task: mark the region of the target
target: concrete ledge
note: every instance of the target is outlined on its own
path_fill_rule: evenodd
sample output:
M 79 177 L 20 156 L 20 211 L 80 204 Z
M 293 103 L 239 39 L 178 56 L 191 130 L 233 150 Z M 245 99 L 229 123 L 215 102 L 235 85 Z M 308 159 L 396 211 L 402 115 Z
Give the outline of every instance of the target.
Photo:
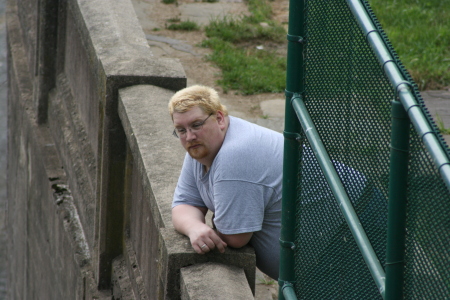
M 171 206 L 173 194 L 181 168 L 185 153 L 184 149 L 180 146 L 179 141 L 172 136 L 173 127 L 167 107 L 167 103 L 174 92 L 166 89 L 148 85 L 139 85 L 119 90 L 119 106 L 118 111 L 134 160 L 142 177 L 145 191 L 154 195 L 154 202 L 149 204 L 158 227 L 172 227 L 171 218 Z M 151 201 L 151 198 L 145 200 Z
M 256 261 L 254 250 L 251 246 L 246 246 L 239 249 L 227 248 L 224 254 L 217 251 L 212 251 L 204 255 L 200 255 L 195 252 L 191 246 L 188 238 L 180 234 L 173 229 L 163 229 L 161 231 L 160 251 L 161 255 L 160 264 L 161 262 L 161 281 L 165 291 L 165 299 L 178 299 L 180 291 L 179 289 L 180 283 L 180 270 L 184 267 L 201 263 L 212 262 L 220 263 L 225 265 L 238 267 L 244 270 L 248 285 L 253 294 L 255 293 L 255 283 Z M 217 286 L 218 289 L 222 289 L 222 286 Z
M 84 42 L 89 54 L 87 59 L 108 76 L 126 76 L 156 78 L 165 78 L 161 83 L 165 88 L 175 84 L 170 79 L 177 81 L 180 77 L 185 79 L 185 71 L 179 62 L 173 59 L 165 59 L 155 58 L 151 52 L 130 0 L 73 0 L 68 2 L 68 6 L 73 14 L 78 29 L 85 38 Z
M 243 269 L 237 267 L 224 265 L 224 264 L 208 262 L 203 264 L 198 264 L 181 269 L 181 299 L 185 300 L 234 299 L 254 299 L 251 291 L 249 287 L 245 282 L 246 278 Z

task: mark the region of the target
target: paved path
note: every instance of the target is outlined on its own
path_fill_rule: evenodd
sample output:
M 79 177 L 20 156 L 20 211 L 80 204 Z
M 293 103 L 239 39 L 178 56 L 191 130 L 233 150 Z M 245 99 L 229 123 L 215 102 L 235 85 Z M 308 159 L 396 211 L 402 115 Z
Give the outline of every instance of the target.
M 432 91 L 428 91 L 420 92 L 423 98 L 427 107 L 433 118 L 437 123 L 437 124 L 441 123 L 446 129 L 450 129 L 450 88 L 447 90 Z M 448 145 L 450 146 L 450 135 L 443 135 Z
M 420 92 L 423 98 L 427 108 L 435 121 L 446 129 L 450 129 L 450 89 L 448 90 L 436 90 Z M 253 119 L 254 122 L 281 132 L 284 125 L 284 100 L 280 99 L 281 100 L 269 100 L 261 103 L 261 108 L 263 112 L 263 115 L 270 116 L 267 120 L 261 119 Z M 450 147 L 450 135 L 446 134 L 444 138 Z

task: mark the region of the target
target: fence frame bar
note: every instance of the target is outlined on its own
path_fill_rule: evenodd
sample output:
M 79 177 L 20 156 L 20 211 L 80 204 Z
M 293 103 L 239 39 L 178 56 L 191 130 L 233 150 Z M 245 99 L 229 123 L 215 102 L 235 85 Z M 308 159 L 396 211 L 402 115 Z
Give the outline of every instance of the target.
M 301 97 L 294 97 L 291 102 L 294 109 L 300 122 L 304 132 L 310 144 L 314 154 L 317 159 L 329 186 L 332 191 L 334 196 L 338 202 L 339 206 L 353 236 L 379 291 L 383 298 L 385 297 L 385 272 L 362 226 L 350 200 L 347 193 L 337 172 L 333 165 L 324 145 Z
M 279 290 L 278 292 L 279 300 L 296 300 L 294 287 L 296 280 L 294 267 L 295 239 L 296 204 L 298 181 L 298 164 L 300 156 L 299 151 L 300 130 L 300 125 L 290 103 L 293 93 L 301 93 L 304 89 L 303 39 L 304 35 L 304 0 L 289 0 L 289 22 L 287 40 L 288 38 L 286 81 L 286 95 L 285 112 L 283 174 L 282 207 L 282 220 L 280 238 L 280 255 Z

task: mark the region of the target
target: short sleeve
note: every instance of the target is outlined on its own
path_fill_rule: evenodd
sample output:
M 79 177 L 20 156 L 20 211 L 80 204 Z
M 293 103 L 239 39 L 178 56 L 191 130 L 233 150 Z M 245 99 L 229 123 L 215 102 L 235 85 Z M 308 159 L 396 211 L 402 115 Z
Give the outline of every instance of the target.
M 199 207 L 204 207 L 206 206 L 202 199 L 200 194 L 196 183 L 194 165 L 192 159 L 187 155 L 186 155 L 174 195 L 172 204 L 172 208 L 178 205 L 182 204 L 186 204 Z
M 265 199 L 270 199 L 273 193 L 273 189 L 257 184 L 243 181 L 227 180 L 216 182 L 214 189 L 214 194 L 215 216 L 214 222 L 218 230 L 224 234 L 234 234 L 260 231 L 264 220 L 265 206 Z

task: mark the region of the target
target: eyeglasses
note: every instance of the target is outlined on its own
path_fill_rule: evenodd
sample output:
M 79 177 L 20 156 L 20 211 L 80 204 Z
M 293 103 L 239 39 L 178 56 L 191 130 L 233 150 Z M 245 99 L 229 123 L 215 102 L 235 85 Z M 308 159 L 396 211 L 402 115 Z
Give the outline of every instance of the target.
M 202 128 L 204 124 L 211 115 L 213 115 L 213 113 L 211 113 L 207 118 L 202 121 L 197 121 L 192 124 L 191 125 L 191 126 L 187 128 L 193 133 L 197 132 L 202 129 Z M 187 130 L 184 128 L 175 128 L 172 134 L 174 136 L 177 138 L 185 137 L 187 133 Z

